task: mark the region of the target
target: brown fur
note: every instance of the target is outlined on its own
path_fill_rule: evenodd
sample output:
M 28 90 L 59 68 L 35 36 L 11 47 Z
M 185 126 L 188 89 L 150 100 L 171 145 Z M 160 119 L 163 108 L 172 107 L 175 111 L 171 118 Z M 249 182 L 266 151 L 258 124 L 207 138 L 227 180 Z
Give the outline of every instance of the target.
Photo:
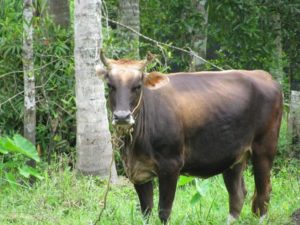
M 165 85 L 169 82 L 169 78 L 158 72 L 153 72 L 145 76 L 144 86 L 151 89 L 156 89 L 161 87 Z

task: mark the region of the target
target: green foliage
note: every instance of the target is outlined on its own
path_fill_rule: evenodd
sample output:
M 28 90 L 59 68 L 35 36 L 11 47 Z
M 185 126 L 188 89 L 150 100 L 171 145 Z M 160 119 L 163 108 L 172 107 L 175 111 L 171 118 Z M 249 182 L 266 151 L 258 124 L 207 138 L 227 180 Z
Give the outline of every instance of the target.
M 218 58 L 224 59 L 226 64 L 233 68 L 254 69 L 262 69 L 269 70 L 274 46 L 274 42 L 268 40 L 274 39 L 275 33 L 269 32 L 271 28 L 266 24 L 265 20 L 268 20 L 267 10 L 265 7 L 259 6 L 256 1 L 209 1 L 209 21 L 213 21 L 208 25 L 209 33 L 209 48 L 215 48 Z
M 217 64 L 226 68 L 259 69 L 263 69 L 269 72 L 277 64 L 278 52 L 275 40 L 280 37 L 283 54 L 281 60 L 285 75 L 283 84 L 286 97 L 288 97 L 289 78 L 293 83 L 300 76 L 299 69 L 299 50 L 299 43 L 298 39 L 300 32 L 299 19 L 291 20 L 291 18 L 299 18 L 300 14 L 300 5 L 291 0 L 288 4 L 286 1 L 241 1 L 237 0 L 231 1 L 228 0 L 224 1 L 209 1 L 209 13 L 208 40 L 208 56 L 217 60 Z M 275 17 L 279 17 L 279 22 L 277 25 Z M 278 74 L 273 74 L 274 78 L 278 78 Z
M 0 88 L 0 134 L 3 133 L 7 134 L 12 133 L 12 131 L 18 132 L 22 123 L 21 122 L 22 117 L 20 113 L 23 107 L 22 98 L 14 98 L 6 104 L 2 105 L 5 101 L 23 90 L 22 81 L 22 74 L 20 73 L 22 70 L 21 52 L 22 44 L 22 1 L 12 1 L 6 0 L 1 2 L 0 13 L 1 14 L 0 21 Z
M 194 182 L 194 177 L 186 176 L 180 176 L 178 181 L 177 184 L 179 186 L 183 186 L 192 182 L 193 180 Z
M 174 45 L 183 48 L 191 48 L 193 44 L 192 39 L 193 35 L 203 32 L 204 28 L 202 26 L 203 16 L 199 14 L 197 8 L 192 3 L 192 1 L 188 1 L 190 2 L 175 0 L 169 1 L 140 1 L 141 15 L 141 32 L 147 36 L 164 43 Z M 153 52 L 159 55 L 163 55 L 165 57 L 161 60 L 165 62 L 170 66 L 171 71 L 188 71 L 191 58 L 190 56 L 174 50 L 166 48 L 162 48 L 157 46 L 153 46 L 153 43 L 144 42 L 144 40 L 140 40 L 145 43 L 141 47 L 141 52 L 145 54 L 149 49 Z
M 61 28 L 54 24 L 52 20 L 47 14 L 43 4 L 44 0 L 39 1 L 35 1 L 35 9 L 36 15 L 33 19 L 32 23 L 34 27 L 34 57 L 36 88 L 37 116 L 37 144 L 43 152 L 43 156 L 50 162 L 53 152 L 66 153 L 72 155 L 74 151 L 75 141 L 75 131 L 76 127 L 75 118 L 75 98 L 74 87 L 75 83 L 74 74 L 73 45 L 73 32 L 71 28 L 67 30 Z M 0 133 L 5 134 L 11 134 L 15 132 L 21 132 L 23 128 L 23 112 L 24 108 L 23 98 L 22 53 L 21 55 L 22 43 L 22 1 L 10 1 L 6 0 L 1 3 L 5 6 L 1 12 L 3 16 L 0 17 L 0 93 Z
M 0 220 L 2 225 L 11 224 L 42 224 L 72 224 L 76 225 L 83 224 L 92 224 L 97 217 L 99 212 L 103 206 L 103 199 L 106 186 L 106 182 L 96 177 L 84 176 L 78 176 L 73 172 L 64 168 L 57 164 L 53 164 L 49 170 L 45 172 L 44 178 L 43 182 L 40 182 L 30 189 L 18 188 L 16 192 L 8 189 L 0 191 Z M 197 203 L 192 205 L 190 202 L 196 186 L 190 185 L 181 186 L 177 188 L 175 199 L 169 224 L 171 225 L 184 224 L 188 225 L 203 224 L 225 224 L 228 213 L 228 195 L 221 175 L 213 178 L 205 180 L 199 180 L 200 185 L 207 186 L 205 193 Z M 272 194 L 269 206 L 269 212 L 265 224 L 276 225 L 289 224 L 293 224 L 290 216 L 300 206 L 299 190 L 300 186 L 299 179 L 299 165 L 288 162 L 277 173 L 272 175 Z M 128 181 L 121 178 L 120 184 L 112 185 L 108 194 L 107 207 L 101 220 L 101 224 L 106 225 L 125 224 L 123 225 L 142 224 L 146 224 L 142 217 L 138 204 L 138 198 L 133 187 Z M 259 224 L 259 219 L 252 214 L 251 209 L 252 196 L 254 192 L 254 180 L 249 169 L 245 173 L 245 180 L 248 192 L 240 219 L 235 224 L 245 225 L 246 224 Z M 157 207 L 158 201 L 158 191 L 155 187 L 154 194 L 154 210 L 147 223 L 148 225 L 160 224 L 158 217 Z M 200 184 L 203 182 L 207 184 Z
M 21 136 L 17 134 L 18 135 L 14 135 L 13 139 L 12 139 L 8 137 L 0 137 L 0 152 L 4 154 L 7 154 L 8 152 L 15 153 L 20 153 L 30 158 L 35 160 L 35 161 L 39 162 L 39 158 L 37 154 L 37 152 L 34 145 L 26 139 Z
M 117 30 L 113 29 L 105 28 L 107 29 L 103 29 L 103 35 L 105 38 L 103 43 L 103 47 L 106 51 L 106 55 L 110 58 L 114 58 L 118 59 L 119 58 L 123 58 L 136 59 L 133 49 L 139 48 L 139 43 L 132 41 L 130 37 L 129 36 L 121 35 L 121 32 Z
M 29 141 L 20 135 L 16 133 L 13 138 L 7 137 L 0 137 L 0 157 L 1 161 L 0 168 L 0 177 L 1 179 L 0 184 L 7 182 L 13 187 L 16 188 L 16 185 L 20 185 L 18 179 L 22 179 L 23 182 L 25 182 L 32 176 L 41 179 L 43 178 L 40 174 L 37 169 L 26 165 L 26 160 L 31 159 L 37 162 L 40 162 L 40 159 L 36 150 L 35 146 Z
M 63 29 L 53 23 L 52 19 L 48 16 L 46 12 L 42 12 L 43 16 L 39 17 L 35 17 L 35 65 L 39 68 L 36 72 L 36 84 L 41 87 L 37 92 L 39 101 L 37 115 L 37 141 L 45 152 L 49 163 L 53 151 L 71 154 L 74 149 L 75 143 L 75 100 L 74 85 L 75 87 L 74 70 L 73 47 L 74 45 L 72 29 Z

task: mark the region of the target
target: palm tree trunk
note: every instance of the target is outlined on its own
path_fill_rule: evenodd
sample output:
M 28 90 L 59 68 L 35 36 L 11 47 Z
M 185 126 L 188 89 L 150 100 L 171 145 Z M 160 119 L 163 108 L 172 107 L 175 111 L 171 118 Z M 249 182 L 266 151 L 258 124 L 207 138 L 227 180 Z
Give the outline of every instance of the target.
M 51 16 L 52 14 L 55 23 L 58 25 L 59 25 L 64 28 L 68 28 L 70 24 L 70 15 L 69 0 L 49 0 L 49 12 Z
M 279 83 L 283 84 L 284 75 L 282 57 L 282 40 L 281 27 L 281 23 L 280 14 L 276 12 L 275 11 L 272 17 L 273 30 L 276 36 L 275 41 L 275 48 L 273 54 L 273 59 L 272 66 L 270 69 L 271 74 L 274 76 Z
M 140 15 L 139 4 L 139 0 L 119 0 L 119 17 L 120 23 L 130 27 L 139 32 L 140 32 Z M 129 50 L 134 58 L 137 59 L 139 58 L 139 46 L 138 48 L 139 42 L 139 36 L 136 34 L 121 27 L 119 27 L 119 31 L 120 30 L 122 35 L 125 36 L 129 36 L 129 37 L 132 42 L 129 46 Z
M 207 0 L 192 0 L 192 4 L 202 16 L 203 19 L 201 23 L 201 32 L 196 33 L 192 38 L 192 46 L 193 52 L 203 58 L 206 58 L 207 38 L 207 31 L 208 15 L 208 11 L 206 6 L 207 2 Z M 192 58 L 190 66 L 190 71 L 195 71 L 200 70 L 204 63 L 203 61 L 196 57 L 192 56 Z
M 290 109 L 289 116 L 289 121 L 288 125 L 289 135 L 291 138 L 290 143 L 291 141 L 290 156 L 300 159 L 300 92 L 298 91 L 292 90 L 291 93 Z
M 78 171 L 84 174 L 95 175 L 99 175 L 102 177 L 108 177 L 110 170 L 110 164 L 112 157 L 112 148 L 107 115 L 106 102 L 104 94 L 104 85 L 102 81 L 98 79 L 95 73 L 94 65 L 99 63 L 98 53 L 102 44 L 101 21 L 101 0 L 75 0 L 75 12 L 74 25 L 75 31 L 74 35 L 75 39 L 75 47 L 74 51 L 75 61 L 76 93 L 76 103 L 77 111 L 76 115 L 77 125 L 77 133 L 76 137 L 77 147 L 77 166 Z M 114 182 L 117 178 L 115 166 L 113 163 L 112 170 L 112 179 Z

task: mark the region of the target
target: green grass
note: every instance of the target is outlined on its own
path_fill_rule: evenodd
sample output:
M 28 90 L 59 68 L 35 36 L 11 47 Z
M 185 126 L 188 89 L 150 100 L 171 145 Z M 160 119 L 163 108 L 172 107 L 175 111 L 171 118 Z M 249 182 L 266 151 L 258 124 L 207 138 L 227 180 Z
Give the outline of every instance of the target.
M 19 187 L 15 190 L 8 188 L 2 188 L 0 194 L 0 224 L 60 224 L 64 225 L 91 224 L 95 221 L 103 204 L 103 196 L 106 186 L 106 182 L 94 177 L 87 177 L 77 176 L 72 172 L 68 170 L 51 169 L 45 173 L 45 179 L 39 182 L 33 187 L 29 189 Z M 206 183 L 209 187 L 203 198 L 195 204 L 190 203 L 191 198 L 195 192 L 195 188 L 193 183 L 177 189 L 176 195 L 171 216 L 170 224 L 194 224 L 225 224 L 228 212 L 228 196 L 221 176 L 217 176 L 209 179 Z M 268 216 L 264 224 L 280 225 L 285 224 L 293 224 L 290 217 L 293 212 L 300 207 L 300 168 L 299 163 L 286 163 L 275 169 L 272 178 L 273 188 Z M 100 224 L 110 224 L 114 225 L 119 224 L 125 225 L 140 224 L 146 224 L 143 219 L 139 210 L 138 200 L 133 187 L 129 182 L 123 180 L 122 184 L 111 186 L 108 197 L 107 203 L 107 207 L 102 217 Z M 253 178 L 249 168 L 245 173 L 248 194 L 240 219 L 236 224 L 258 224 L 258 219 L 253 216 L 251 212 L 251 199 L 254 187 Z M 150 218 L 148 224 L 160 224 L 157 215 L 157 207 L 155 207 L 153 214 Z M 158 199 L 157 198 L 158 191 L 156 186 L 155 191 L 155 205 L 157 206 Z

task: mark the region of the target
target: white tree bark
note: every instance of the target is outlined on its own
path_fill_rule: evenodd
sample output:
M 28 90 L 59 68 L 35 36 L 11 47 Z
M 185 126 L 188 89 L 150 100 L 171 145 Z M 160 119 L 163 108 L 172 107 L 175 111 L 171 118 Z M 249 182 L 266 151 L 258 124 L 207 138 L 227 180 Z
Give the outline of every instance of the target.
M 139 0 L 119 0 L 119 17 L 120 23 L 130 27 L 139 32 L 140 32 L 140 15 L 139 4 Z M 139 58 L 139 46 L 138 48 L 139 40 L 139 36 L 136 34 L 121 27 L 119 27 L 120 31 L 121 31 L 122 35 L 128 35 L 134 44 L 130 45 L 131 49 L 130 50 L 133 56 L 137 59 Z
M 273 75 L 280 84 L 283 84 L 284 74 L 283 68 L 282 53 L 282 48 L 281 21 L 280 14 L 275 12 L 274 11 L 274 15 L 272 17 L 273 26 L 273 30 L 276 36 L 275 41 L 275 48 L 273 54 L 273 59 L 272 66 L 270 69 L 271 74 Z
M 49 13 L 53 16 L 54 22 L 64 28 L 68 28 L 70 24 L 70 15 L 69 0 L 48 0 L 49 2 Z
M 291 154 L 292 156 L 297 158 L 300 159 L 300 92 L 298 91 L 291 91 L 290 111 L 289 114 L 289 121 L 288 125 L 289 129 L 289 133 L 291 137 Z
M 207 5 L 207 0 L 192 0 L 192 3 L 201 15 L 202 15 L 203 19 L 201 26 L 201 32 L 198 33 L 194 35 L 191 41 L 192 41 L 192 48 L 194 52 L 195 53 L 201 57 L 205 59 L 206 58 L 207 38 L 207 30 L 208 16 L 208 12 L 207 8 L 205 8 L 206 3 Z M 191 62 L 190 69 L 191 71 L 195 71 L 200 70 L 204 62 L 198 58 L 192 56 L 192 60 Z
M 102 177 L 107 177 L 110 172 L 110 164 L 112 157 L 111 135 L 109 131 L 109 127 L 107 115 L 106 102 L 104 94 L 104 83 L 95 75 L 95 64 L 99 62 L 98 52 L 102 44 L 101 21 L 101 0 L 75 0 L 75 10 L 74 27 L 75 47 L 74 51 L 75 61 L 76 93 L 76 103 L 77 111 L 76 115 L 77 125 L 76 145 L 77 151 L 77 170 L 83 174 L 98 175 Z M 118 179 L 114 163 L 112 169 L 112 181 Z
M 33 47 L 33 28 L 31 23 L 33 15 L 32 0 L 24 0 L 23 17 L 23 59 L 24 81 L 24 136 L 34 144 L 35 144 L 36 128 L 36 112 L 35 91 L 35 83 L 34 70 Z

